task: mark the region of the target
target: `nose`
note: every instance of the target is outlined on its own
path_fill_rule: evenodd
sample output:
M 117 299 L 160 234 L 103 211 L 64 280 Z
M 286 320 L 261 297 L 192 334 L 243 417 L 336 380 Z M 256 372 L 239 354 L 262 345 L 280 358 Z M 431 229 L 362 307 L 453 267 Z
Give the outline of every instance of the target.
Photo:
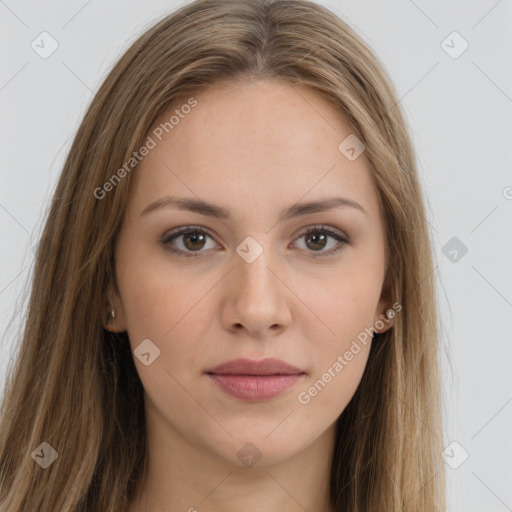
M 233 259 L 233 267 L 226 278 L 229 284 L 225 287 L 224 308 L 222 314 L 222 320 L 225 327 L 230 330 L 237 331 L 246 330 L 252 337 L 275 336 L 289 325 L 292 317 L 291 308 L 294 295 L 286 285 L 286 277 L 282 266 L 276 259 L 272 257 L 270 248 L 265 247 L 260 255 L 250 263 L 235 253 Z

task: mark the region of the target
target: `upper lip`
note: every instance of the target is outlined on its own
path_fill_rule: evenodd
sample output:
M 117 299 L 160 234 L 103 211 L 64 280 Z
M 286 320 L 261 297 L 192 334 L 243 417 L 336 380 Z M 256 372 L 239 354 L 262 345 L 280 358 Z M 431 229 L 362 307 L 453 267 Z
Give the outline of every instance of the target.
M 234 375 L 292 375 L 305 373 L 303 371 L 281 360 L 273 358 L 268 358 L 263 360 L 239 359 L 232 360 L 217 366 L 214 368 L 205 372 L 208 373 Z

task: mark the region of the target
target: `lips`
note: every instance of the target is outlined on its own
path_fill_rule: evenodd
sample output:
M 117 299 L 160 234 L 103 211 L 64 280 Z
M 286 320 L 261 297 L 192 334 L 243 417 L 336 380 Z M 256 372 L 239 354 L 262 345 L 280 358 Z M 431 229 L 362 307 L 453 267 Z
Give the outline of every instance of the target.
M 258 402 L 273 398 L 283 393 L 305 378 L 305 373 L 298 368 L 277 359 L 271 358 L 260 361 L 245 359 L 240 359 L 229 361 L 218 366 L 206 372 L 212 381 L 217 385 L 220 390 L 229 395 L 247 402 Z
M 261 361 L 257 361 L 248 359 L 240 359 L 232 360 L 217 366 L 205 373 L 223 375 L 299 375 L 304 373 L 302 370 L 281 360 L 273 358 L 269 358 Z

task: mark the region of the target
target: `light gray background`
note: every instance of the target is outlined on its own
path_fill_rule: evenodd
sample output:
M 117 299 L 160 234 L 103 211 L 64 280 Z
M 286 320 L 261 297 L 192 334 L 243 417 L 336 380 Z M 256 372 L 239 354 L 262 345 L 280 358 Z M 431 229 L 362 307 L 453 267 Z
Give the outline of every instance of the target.
M 421 175 L 429 201 L 429 220 L 434 238 L 440 303 L 443 322 L 443 362 L 447 433 L 444 445 L 450 445 L 446 458 L 457 468 L 447 467 L 449 482 L 449 511 L 500 512 L 512 509 L 512 443 L 510 435 L 512 422 L 511 334 L 512 306 L 512 180 L 510 147 L 512 127 L 512 0 L 456 1 L 399 0 L 387 2 L 352 0 L 343 2 L 321 1 L 356 29 L 379 56 L 394 81 L 413 133 Z M 154 21 L 178 5 L 175 1 L 68 0 L 28 1 L 0 0 L 0 104 L 1 108 L 0 265 L 0 386 L 4 384 L 6 366 L 15 346 L 13 339 L 20 321 L 7 326 L 16 307 L 23 312 L 22 304 L 16 302 L 31 272 L 33 249 L 41 229 L 41 220 L 76 128 L 99 83 L 130 42 Z M 49 32 L 60 46 L 48 59 L 42 59 L 30 46 L 43 30 Z M 467 50 L 454 59 L 440 45 L 455 30 L 470 44 Z M 453 248 L 442 249 L 455 236 L 467 247 L 467 254 L 449 252 Z M 461 42 L 451 36 L 445 44 L 458 51 Z M 460 465 L 466 450 L 469 457 Z

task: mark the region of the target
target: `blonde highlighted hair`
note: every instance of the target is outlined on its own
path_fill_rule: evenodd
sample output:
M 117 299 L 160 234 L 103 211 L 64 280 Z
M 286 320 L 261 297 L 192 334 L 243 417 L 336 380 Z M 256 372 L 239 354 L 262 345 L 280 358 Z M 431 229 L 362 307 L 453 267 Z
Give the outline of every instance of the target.
M 375 55 L 346 23 L 323 6 L 304 0 L 197 0 L 164 17 L 136 40 L 113 67 L 90 104 L 65 161 L 45 223 L 37 253 L 22 339 L 8 376 L 2 404 L 0 451 L 0 512 L 101 512 L 125 510 L 140 482 L 146 456 L 146 435 L 142 386 L 136 370 L 126 333 L 114 334 L 104 330 L 107 289 L 116 287 L 113 254 L 116 239 L 126 208 L 132 173 L 128 173 L 101 201 L 95 194 L 143 143 L 155 120 L 179 99 L 191 97 L 219 79 L 250 80 L 276 79 L 307 87 L 332 104 L 366 147 L 365 152 L 383 211 L 387 240 L 388 282 L 394 298 L 403 308 L 389 331 L 376 335 L 360 386 L 337 422 L 336 442 L 330 480 L 330 493 L 333 510 L 342 512 L 432 512 L 445 510 L 445 474 L 441 454 L 443 443 L 438 348 L 438 332 L 432 250 L 424 203 L 408 129 L 390 81 Z M 30 455 L 44 441 L 59 453 L 51 466 L 43 470 Z

